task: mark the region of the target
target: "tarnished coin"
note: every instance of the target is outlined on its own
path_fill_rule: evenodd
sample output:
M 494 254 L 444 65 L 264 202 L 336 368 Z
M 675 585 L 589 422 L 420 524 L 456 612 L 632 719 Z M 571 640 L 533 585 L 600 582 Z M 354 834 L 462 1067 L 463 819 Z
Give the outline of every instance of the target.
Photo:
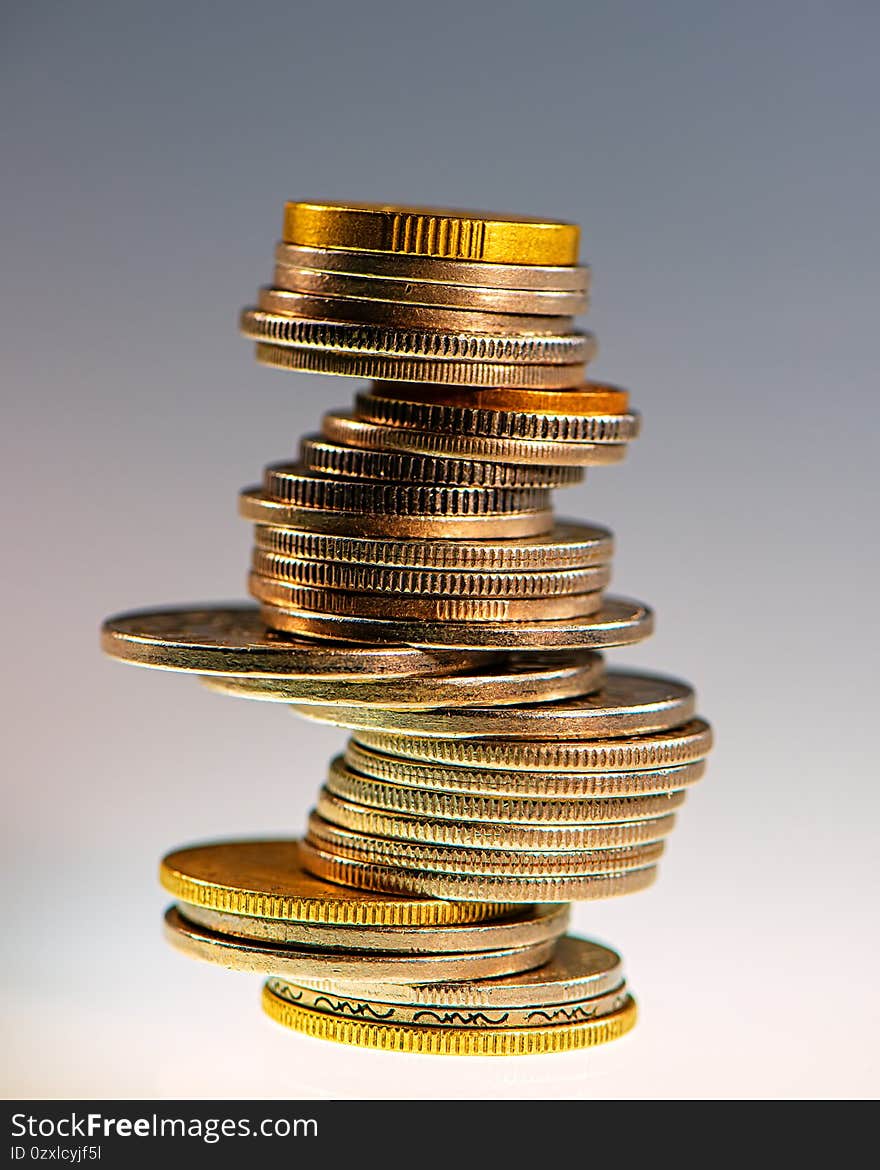
M 240 494 L 239 507 L 241 517 L 259 524 L 292 528 L 300 531 L 356 537 L 411 538 L 431 540 L 440 537 L 461 537 L 481 539 L 529 537 L 551 532 L 555 519 L 551 510 L 514 511 L 481 515 L 452 515 L 440 512 L 428 514 L 392 514 L 366 511 L 346 512 L 335 509 L 304 507 L 270 498 L 259 488 L 249 488 Z
M 333 615 L 414 621 L 473 623 L 521 622 L 531 620 L 571 619 L 594 613 L 601 608 L 602 592 L 553 595 L 546 597 L 463 597 L 399 596 L 306 587 L 251 572 L 248 579 L 249 592 L 258 600 L 266 604 Z
M 312 247 L 333 248 L 398 255 L 435 257 L 450 261 L 516 264 L 570 265 L 576 263 L 580 232 L 576 224 L 552 220 L 532 220 L 517 216 L 497 216 L 468 210 L 377 204 L 353 204 L 296 201 L 285 204 L 283 236 L 284 242 Z
M 530 903 L 593 900 L 625 895 L 645 889 L 656 879 L 656 866 L 652 865 L 620 873 L 576 876 L 555 874 L 508 876 L 408 869 L 345 857 L 303 842 L 301 848 L 303 864 L 312 872 L 333 882 L 364 889 L 441 898 L 453 901 L 457 899 L 512 903 L 525 902 Z
M 346 889 L 317 879 L 302 865 L 302 843 L 294 840 L 252 840 L 220 842 L 193 846 L 169 853 L 162 861 L 159 875 L 162 886 L 178 901 L 225 913 L 306 923 L 379 927 L 383 926 L 418 927 L 482 921 L 509 913 L 515 907 L 456 900 L 452 903 L 415 897 L 385 897 L 369 891 Z
M 590 850 L 623 848 L 662 840 L 671 833 L 675 823 L 674 815 L 647 817 L 640 821 L 577 822 L 563 804 L 561 819 L 551 820 L 546 814 L 548 802 L 544 802 L 542 820 L 470 820 L 457 817 L 430 819 L 424 809 L 410 815 L 403 815 L 340 798 L 326 786 L 319 794 L 317 811 L 327 822 L 355 832 L 396 840 L 479 849 L 522 850 Z M 676 794 L 676 801 L 668 801 L 670 809 L 681 805 L 682 794 Z M 411 799 L 415 790 L 403 789 Z
M 653 628 L 653 612 L 641 603 L 619 598 L 604 597 L 599 611 L 583 617 L 561 620 L 509 621 L 504 623 L 401 620 L 343 616 L 313 611 L 266 605 L 262 610 L 266 623 L 279 630 L 318 637 L 398 643 L 420 646 L 474 650 L 506 650 L 539 651 L 631 645 L 649 636 Z
M 427 595 L 431 597 L 543 599 L 604 589 L 610 583 L 610 565 L 597 565 L 576 569 L 523 572 L 482 573 L 467 571 L 431 570 L 364 565 L 283 556 L 258 547 L 253 551 L 252 568 L 256 574 L 311 588 L 336 589 L 348 592 L 414 597 Z
M 559 416 L 625 414 L 629 407 L 629 393 L 621 388 L 603 383 L 588 381 L 578 387 L 559 391 L 526 390 L 503 387 L 468 389 L 415 383 L 408 385 L 395 382 L 373 384 L 372 393 L 384 398 L 401 399 L 419 403 L 431 403 L 455 407 L 530 414 L 543 413 Z
M 258 548 L 287 557 L 333 562 L 345 565 L 375 566 L 469 573 L 523 573 L 575 570 L 609 562 L 613 552 L 613 537 L 609 530 L 592 524 L 559 520 L 548 533 L 532 537 L 494 541 L 490 539 L 471 540 L 441 539 L 408 540 L 349 536 L 345 534 L 325 534 L 288 528 L 260 525 L 255 528 L 255 541 Z
M 429 764 L 442 765 L 457 772 L 467 769 L 485 773 L 485 779 L 474 779 L 473 784 L 498 785 L 502 793 L 520 788 L 542 794 L 543 774 L 561 773 L 558 781 L 548 774 L 547 784 L 562 785 L 567 793 L 568 785 L 595 784 L 598 792 L 639 791 L 652 791 L 657 780 L 650 776 L 645 778 L 649 787 L 641 789 L 641 771 L 651 772 L 701 762 L 712 747 L 712 730 L 706 721 L 697 717 L 674 729 L 597 742 L 555 740 L 537 741 L 483 738 L 449 739 L 368 731 L 357 732 L 357 746 L 371 748 L 386 755 Z M 359 755 L 353 759 L 354 767 L 373 776 L 379 764 L 375 759 L 367 768 L 365 756 Z M 418 783 L 416 769 L 410 782 L 400 778 L 407 773 L 396 774 L 397 783 Z M 509 778 L 507 773 L 535 773 Z M 461 783 L 466 786 L 471 782 L 462 774 Z M 594 780 L 585 774 L 600 773 Z M 666 787 L 661 773 L 660 788 Z
M 327 950 L 222 934 L 188 920 L 177 907 L 171 907 L 165 915 L 166 939 L 177 949 L 191 957 L 210 962 L 235 970 L 273 974 L 307 982 L 312 979 L 375 980 L 386 982 L 476 979 L 512 973 L 539 966 L 552 956 L 555 939 L 523 946 L 509 946 L 502 949 L 461 953 L 441 952 L 428 955 L 393 952 Z
M 553 739 L 557 736 L 587 740 L 628 736 L 680 726 L 693 717 L 695 702 L 694 692 L 688 684 L 668 677 L 616 670 L 607 671 L 602 688 L 578 698 L 520 707 L 449 709 L 426 711 L 391 711 L 314 705 L 301 712 L 320 722 L 330 722 L 346 726 L 440 738 L 496 736 L 530 740 Z
M 307 436 L 301 440 L 301 459 L 304 466 L 314 473 L 360 479 L 423 483 L 441 483 L 453 486 L 502 488 L 550 488 L 582 482 L 585 472 L 579 467 L 537 467 L 526 465 L 507 464 L 380 450 L 371 450 L 333 443 L 319 436 Z
M 482 952 L 526 946 L 558 939 L 565 932 L 570 909 L 567 904 L 525 907 L 490 922 L 421 927 L 379 926 L 362 926 L 304 923 L 223 913 L 187 903 L 177 909 L 190 922 L 221 934 L 311 948 L 320 950 L 378 951 L 384 954 L 422 954 Z
M 109 617 L 102 626 L 101 643 L 105 653 L 121 661 L 149 667 L 193 673 L 292 679 L 377 680 L 396 677 L 427 676 L 456 673 L 492 660 L 488 655 L 428 652 L 404 646 L 374 646 L 303 639 L 277 633 L 267 627 L 255 605 L 213 605 L 196 608 L 135 611 Z
M 286 703 L 313 703 L 413 708 L 542 702 L 580 695 L 601 685 L 605 666 L 600 655 L 587 650 L 546 658 L 536 655 L 513 656 L 467 673 L 444 676 L 381 680 L 241 677 L 212 675 L 201 678 L 210 689 L 233 696 Z

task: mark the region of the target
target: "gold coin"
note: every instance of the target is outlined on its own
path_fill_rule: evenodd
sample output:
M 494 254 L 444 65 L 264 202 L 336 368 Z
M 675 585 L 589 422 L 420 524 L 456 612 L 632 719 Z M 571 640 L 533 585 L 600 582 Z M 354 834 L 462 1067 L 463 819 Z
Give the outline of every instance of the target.
M 575 325 L 571 316 L 549 316 L 488 312 L 465 308 L 423 306 L 397 300 L 357 299 L 264 287 L 258 292 L 258 309 L 263 312 L 321 321 L 363 324 L 392 329 L 501 334 L 508 331 L 512 334 L 537 335 L 570 333 Z
M 470 262 L 458 259 L 449 261 L 433 257 L 358 252 L 335 248 L 309 247 L 280 242 L 275 247 L 275 261 L 282 267 L 377 278 L 387 278 L 404 283 L 409 281 L 428 282 L 442 286 L 457 285 L 516 290 L 588 293 L 591 272 L 587 266 L 569 265 L 556 266 Z
M 347 355 L 368 355 L 407 359 L 418 358 L 440 362 L 483 362 L 487 363 L 566 366 L 589 361 L 595 354 L 595 340 L 591 334 L 581 332 L 528 334 L 450 330 L 409 329 L 299 317 L 266 312 L 257 308 L 245 308 L 240 315 L 240 330 L 243 336 L 253 341 L 310 350 L 330 351 Z
M 680 777 L 671 769 L 666 790 L 639 796 L 608 796 L 590 797 L 589 792 L 571 798 L 521 795 L 496 796 L 470 792 L 463 793 L 430 787 L 418 788 L 396 783 L 398 772 L 392 771 L 390 779 L 373 779 L 359 775 L 338 756 L 330 764 L 327 785 L 331 793 L 358 805 L 409 816 L 448 819 L 453 821 L 480 822 L 504 826 L 511 824 L 604 824 L 634 821 L 662 816 L 676 810 L 683 804 L 685 795 Z M 581 774 L 569 773 L 562 777 L 576 778 Z M 529 773 L 515 773 L 528 779 Z
M 570 317 L 587 311 L 588 301 L 585 291 L 534 290 L 450 283 L 410 278 L 403 280 L 397 277 L 386 278 L 352 272 L 330 271 L 277 263 L 272 278 L 277 289 L 323 297 L 333 297 L 357 303 L 408 305 L 469 310 L 496 315 L 503 314 L 549 317 Z
M 310 247 L 339 248 L 357 252 L 373 252 L 432 257 L 473 262 L 509 264 L 571 265 L 576 263 L 580 231 L 576 224 L 550 220 L 532 220 L 516 216 L 499 217 L 476 211 L 374 204 L 352 204 L 317 202 L 288 202 L 285 206 L 283 236 L 285 242 Z
M 684 682 L 658 675 L 613 670 L 608 672 L 601 688 L 583 696 L 558 702 L 515 707 L 454 709 L 423 711 L 393 711 L 315 705 L 302 712 L 318 721 L 356 728 L 445 738 L 495 736 L 530 740 L 552 739 L 556 736 L 587 740 L 628 736 L 680 726 L 693 717 L 695 698 L 692 688 Z
M 451 674 L 487 663 L 488 655 L 438 654 L 403 646 L 378 646 L 310 641 L 279 634 L 267 628 L 255 605 L 224 605 L 185 609 L 164 609 L 124 613 L 108 618 L 102 626 L 101 643 L 105 653 L 121 661 L 154 668 L 203 674 L 311 679 L 360 680 Z
M 493 623 L 382 619 L 346 616 L 271 605 L 262 606 L 262 613 L 267 624 L 279 630 L 322 638 L 346 639 L 472 650 L 556 650 L 630 645 L 645 639 L 653 630 L 653 612 L 641 603 L 606 597 L 597 613 L 571 619 L 541 620 Z
M 310 472 L 356 479 L 373 479 L 421 483 L 443 483 L 451 486 L 505 488 L 549 488 L 580 483 L 586 473 L 579 467 L 537 467 L 459 459 L 413 453 L 358 448 L 330 442 L 320 436 L 307 436 L 301 442 L 301 461 Z
M 499 462 L 544 468 L 575 468 L 613 465 L 623 460 L 627 450 L 626 442 L 610 443 L 563 442 L 490 437 L 447 432 L 420 431 L 392 425 L 382 425 L 337 412 L 326 414 L 322 424 L 323 434 L 331 441 L 371 451 L 385 451 L 473 461 Z
M 256 548 L 252 556 L 252 568 L 259 576 L 273 578 L 309 588 L 336 589 L 348 592 L 400 595 L 418 597 L 426 594 L 432 597 L 544 599 L 605 589 L 610 580 L 610 565 L 595 565 L 579 569 L 491 573 L 417 569 L 364 565 L 290 557 Z
M 557 365 L 539 365 L 435 358 L 398 354 L 351 352 L 322 349 L 297 348 L 287 344 L 256 342 L 255 356 L 258 363 L 270 368 L 372 379 L 414 381 L 466 386 L 503 386 L 554 389 L 577 386 L 584 379 L 585 359 Z
M 558 391 L 526 390 L 497 387 L 479 388 L 461 388 L 429 385 L 417 383 L 376 382 L 371 390 L 379 397 L 465 408 L 531 414 L 570 415 L 611 415 L 628 413 L 629 393 L 617 387 L 596 382 L 586 382 L 579 387 Z
M 404 1007 L 447 1007 L 453 1009 L 507 1008 L 523 1010 L 588 1002 L 617 992 L 624 984 L 621 960 L 617 953 L 594 942 L 571 935 L 564 935 L 558 942 L 551 959 L 543 966 L 517 975 L 479 981 L 429 985 L 409 984 L 362 985 L 331 981 L 310 984 L 310 990 L 384 1002 Z
M 409 869 L 348 857 L 302 842 L 301 849 L 303 863 L 311 871 L 327 880 L 362 889 L 422 895 L 452 900 L 459 899 L 511 903 L 529 903 L 594 900 L 638 892 L 650 886 L 656 878 L 656 865 L 610 874 L 567 875 L 562 874 L 517 875 L 474 874 L 457 870 L 440 872 L 424 869 Z
M 226 913 L 301 922 L 361 926 L 427 926 L 481 921 L 505 914 L 514 908 L 460 901 L 452 903 L 421 898 L 376 896 L 375 892 L 346 889 L 317 879 L 302 866 L 301 844 L 293 840 L 256 840 L 222 842 L 194 846 L 169 853 L 162 861 L 159 875 L 161 884 L 176 900 Z
M 570 909 L 567 904 L 523 907 L 514 913 L 490 922 L 421 927 L 361 926 L 304 923 L 224 913 L 189 904 L 177 909 L 189 922 L 220 934 L 311 948 L 326 952 L 332 950 L 433 955 L 439 953 L 461 954 L 513 948 L 556 940 L 566 929 Z
M 514 656 L 471 672 L 458 675 L 402 679 L 396 684 L 394 678 L 377 681 L 352 679 L 262 678 L 211 675 L 201 679 L 209 688 L 228 695 L 273 702 L 394 706 L 416 708 L 552 701 L 578 695 L 601 685 L 605 667 L 601 656 L 589 651 L 580 651 L 548 659 L 537 655 Z
M 259 601 L 271 605 L 335 615 L 387 619 L 424 620 L 436 622 L 519 622 L 531 619 L 546 620 L 575 618 L 594 613 L 602 606 L 602 595 L 600 591 L 535 598 L 473 597 L 467 598 L 416 596 L 397 597 L 378 594 L 344 592 L 338 589 L 310 588 L 267 577 L 251 572 L 248 579 L 249 592 Z
M 401 427 L 424 432 L 447 432 L 535 441 L 607 443 L 625 443 L 638 436 L 640 417 L 636 412 L 604 414 L 550 414 L 542 411 L 532 414 L 519 411 L 486 409 L 475 406 L 450 406 L 435 402 L 414 402 L 403 399 L 383 397 L 373 392 L 356 394 L 356 409 L 358 417 L 380 425 Z
M 319 533 L 358 537 L 378 537 L 430 539 L 448 536 L 492 539 L 498 537 L 524 537 L 540 535 L 552 530 L 554 521 L 552 510 L 515 511 L 482 515 L 406 514 L 388 514 L 364 512 L 343 512 L 338 510 L 299 506 L 270 498 L 258 487 L 244 490 L 240 496 L 239 509 L 242 517 L 259 524 L 286 527 Z
M 523 946 L 509 946 L 502 949 L 461 953 L 419 954 L 325 950 L 222 934 L 188 920 L 177 907 L 171 907 L 165 914 L 166 939 L 177 949 L 193 958 L 215 963 L 234 970 L 273 974 L 307 982 L 312 979 L 377 980 L 387 982 L 477 979 L 513 973 L 542 965 L 552 954 L 556 939 Z
M 317 811 L 324 820 L 343 828 L 377 837 L 434 845 L 460 846 L 467 849 L 534 850 L 583 850 L 616 849 L 659 841 L 670 834 L 675 824 L 674 815 L 656 816 L 636 821 L 613 821 L 598 823 L 575 822 L 564 807 L 558 810 L 562 815 L 558 821 L 546 816 L 540 821 L 512 820 L 508 817 L 502 822 L 454 818 L 430 820 L 425 809 L 411 815 L 399 815 L 336 796 L 327 786 L 319 793 Z M 679 807 L 683 800 L 677 792 L 668 807 Z M 413 790 L 402 790 L 412 796 Z
M 256 547 L 282 556 L 357 565 L 478 573 L 530 573 L 538 571 L 575 570 L 610 561 L 613 551 L 613 536 L 607 529 L 585 523 L 557 522 L 549 532 L 535 537 L 494 541 L 490 539 L 465 541 L 451 539 L 417 540 L 371 538 L 319 533 L 260 525 L 255 528 Z
M 444 766 L 460 774 L 462 786 L 470 783 L 463 770 L 472 769 L 484 775 L 475 777 L 473 783 L 494 792 L 496 784 L 502 793 L 522 789 L 542 796 L 545 784 L 568 793 L 569 785 L 594 785 L 596 793 L 624 794 L 624 790 L 653 791 L 655 782 L 666 788 L 663 777 L 646 776 L 647 786 L 643 790 L 640 774 L 701 762 L 712 748 L 712 730 L 705 720 L 697 718 L 673 729 L 600 742 L 566 741 L 562 739 L 525 741 L 485 738 L 443 739 L 365 731 L 356 733 L 357 748 L 371 748 L 394 758 L 402 757 L 410 768 L 413 760 Z M 362 755 L 353 760 L 356 768 L 373 776 L 378 763 L 374 758 L 368 768 Z M 418 785 L 418 771 L 414 769 L 410 783 Z M 403 770 L 395 776 L 399 783 L 406 783 Z M 505 773 L 524 773 L 507 777 Z M 587 773 L 599 773 L 594 778 Z

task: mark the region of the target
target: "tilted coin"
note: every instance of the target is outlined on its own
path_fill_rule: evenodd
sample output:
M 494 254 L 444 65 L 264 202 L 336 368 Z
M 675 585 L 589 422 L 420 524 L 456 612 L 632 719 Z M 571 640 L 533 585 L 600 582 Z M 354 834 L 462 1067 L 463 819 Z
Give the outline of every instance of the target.
M 307 923 L 378 927 L 388 926 L 417 927 L 481 921 L 502 916 L 515 907 L 464 901 L 447 902 L 411 897 L 387 897 L 363 890 L 346 889 L 317 879 L 302 863 L 302 843 L 294 840 L 254 840 L 222 842 L 193 846 L 172 852 L 161 861 L 160 883 L 179 901 L 226 913 Z
M 394 952 L 326 950 L 222 934 L 190 921 L 174 906 L 165 915 L 166 939 L 177 949 L 191 957 L 237 970 L 273 974 L 307 982 L 311 979 L 373 979 L 389 982 L 476 979 L 512 973 L 540 965 L 552 955 L 555 939 L 522 946 L 508 946 L 501 949 L 460 953 L 443 952 L 427 955 Z
M 476 211 L 374 204 L 351 204 L 296 201 L 285 205 L 283 236 L 284 242 L 308 246 L 441 258 L 448 260 L 479 261 L 485 263 L 567 265 L 576 263 L 580 231 L 576 224 L 550 220 L 530 220 L 524 217 L 494 216 Z
M 323 434 L 331 441 L 368 450 L 410 453 L 454 459 L 507 463 L 540 468 L 582 468 L 612 465 L 624 460 L 627 449 L 626 442 L 609 443 L 561 442 L 526 439 L 498 438 L 444 431 L 420 431 L 391 424 L 382 425 L 339 412 L 325 414 L 322 425 Z
M 520 573 L 573 570 L 608 562 L 613 554 L 613 537 L 609 530 L 595 525 L 570 521 L 557 521 L 548 533 L 532 537 L 497 541 L 486 539 L 465 541 L 452 539 L 415 540 L 368 538 L 345 535 L 323 534 L 282 527 L 260 525 L 255 528 L 255 540 L 257 547 L 279 555 L 356 565 L 398 567 L 424 570 L 487 573 Z
M 582 694 L 601 685 L 605 667 L 600 655 L 590 651 L 580 651 L 547 658 L 536 655 L 512 656 L 468 673 L 419 679 L 408 677 L 399 681 L 389 678 L 381 680 L 235 677 L 218 675 L 205 676 L 201 680 L 211 689 L 229 695 L 266 701 L 417 708 L 549 701 Z
M 414 1024 L 378 1023 L 300 1006 L 276 995 L 268 984 L 264 988 L 262 1001 L 263 1009 L 269 1017 L 286 1027 L 314 1037 L 367 1048 L 432 1055 L 470 1055 L 493 1056 L 526 1055 L 579 1050 L 615 1040 L 626 1034 L 635 1025 L 637 1014 L 635 1002 L 629 995 L 620 1009 L 599 1017 L 563 1024 L 492 1028 L 419 1026 Z
M 459 1009 L 487 1007 L 525 1010 L 583 1002 L 613 994 L 624 984 L 621 956 L 608 948 L 576 936 L 564 935 L 558 942 L 553 955 L 544 966 L 516 975 L 471 982 L 426 985 L 410 984 L 362 985 L 328 981 L 310 985 L 311 990 L 362 998 L 411 1007 L 438 1006 Z
M 356 394 L 356 409 L 358 417 L 381 425 L 403 427 L 419 431 L 451 432 L 500 438 L 562 442 L 617 443 L 627 442 L 637 437 L 641 417 L 636 412 L 605 414 L 551 414 L 544 412 L 528 413 L 510 410 L 496 410 L 470 406 L 449 406 L 434 402 L 413 402 L 403 399 L 385 397 L 372 392 Z
M 537 741 L 483 738 L 451 739 L 361 731 L 356 735 L 357 744 L 394 757 L 446 766 L 456 770 L 473 769 L 487 773 L 486 783 L 497 783 L 504 788 L 544 784 L 540 773 L 619 773 L 619 777 L 598 775 L 593 782 L 588 776 L 573 776 L 570 783 L 608 785 L 607 792 L 616 792 L 618 784 L 638 790 L 640 772 L 670 768 L 702 761 L 712 747 L 712 731 L 706 720 L 695 718 L 673 729 L 597 742 L 555 740 Z M 508 779 L 504 772 L 534 772 L 537 776 Z M 359 756 L 354 766 L 372 774 Z M 490 771 L 499 773 L 497 782 L 487 775 Z M 558 783 L 567 784 L 564 774 Z M 660 787 L 667 787 L 660 776 Z
M 492 922 L 421 927 L 362 926 L 304 923 L 224 913 L 189 904 L 177 908 L 189 922 L 222 934 L 313 948 L 320 950 L 371 951 L 412 954 L 465 953 L 524 946 L 555 940 L 565 932 L 570 909 L 567 904 L 524 907 Z
M 331 793 L 363 806 L 412 816 L 481 822 L 498 825 L 519 824 L 603 824 L 634 821 L 666 815 L 680 807 L 685 795 L 677 775 L 671 776 L 668 790 L 647 795 L 592 797 L 588 794 L 569 798 L 516 795 L 495 796 L 430 788 L 413 788 L 390 779 L 377 780 L 360 775 L 338 757 L 330 763 L 327 786 Z
M 548 389 L 577 386 L 584 378 L 585 360 L 555 365 L 539 365 L 424 357 L 420 354 L 409 356 L 399 353 L 354 352 L 315 348 L 303 348 L 258 341 L 255 347 L 255 356 L 258 363 L 270 368 L 372 379 L 428 382 L 461 386 L 492 386 L 499 385 Z
M 457 817 L 430 819 L 426 810 L 408 811 L 408 816 L 368 806 L 335 795 L 328 785 L 319 794 L 317 811 L 326 821 L 346 829 L 374 836 L 433 845 L 447 845 L 478 849 L 525 850 L 589 850 L 622 848 L 662 840 L 672 832 L 675 822 L 674 815 L 655 816 L 636 821 L 610 821 L 606 823 L 585 823 L 566 816 L 552 822 L 548 816 L 541 820 L 470 820 Z M 681 795 L 676 793 L 677 801 L 670 808 L 681 804 Z M 411 797 L 414 790 L 402 790 Z M 563 807 L 559 811 L 564 814 L 569 811 Z
M 459 285 L 518 290 L 585 293 L 589 290 L 590 272 L 588 266 L 482 263 L 458 259 L 451 261 L 433 257 L 356 252 L 337 248 L 310 247 L 281 242 L 274 248 L 277 265 L 316 271 L 385 278 L 403 282 L 411 280 L 442 285 Z
M 262 312 L 329 322 L 356 323 L 390 329 L 463 332 L 505 333 L 528 335 L 559 335 L 572 332 L 574 323 L 571 316 L 551 316 L 502 313 L 455 307 L 423 306 L 397 300 L 357 299 L 264 287 L 258 292 L 258 309 Z
M 425 869 L 409 869 L 350 858 L 303 842 L 301 848 L 303 862 L 310 871 L 333 882 L 363 889 L 420 895 L 451 900 L 457 899 L 530 903 L 593 900 L 625 895 L 648 888 L 656 878 L 656 866 L 652 865 L 619 873 L 575 876 L 554 874 L 510 876 L 475 874 L 460 871 L 438 872 Z
M 371 304 L 387 302 L 425 307 L 451 308 L 498 314 L 568 317 L 585 312 L 588 306 L 586 291 L 537 290 L 448 283 L 414 278 L 382 277 L 352 272 L 334 271 L 277 263 L 272 280 L 278 289 Z
M 122 613 L 106 619 L 102 627 L 102 649 L 113 658 L 137 665 L 191 673 L 284 678 L 380 680 L 392 677 L 432 676 L 458 672 L 491 660 L 486 655 L 438 654 L 403 646 L 374 646 L 299 639 L 269 630 L 255 605 L 214 605 L 188 609 L 162 609 Z
M 577 698 L 519 707 L 474 708 L 458 711 L 452 708 L 427 711 L 391 711 L 314 705 L 303 713 L 314 719 L 353 727 L 445 738 L 460 736 L 497 736 L 529 740 L 562 737 L 588 739 L 614 738 L 680 726 L 693 717 L 695 699 L 694 692 L 688 684 L 668 677 L 617 670 L 607 671 L 602 688 Z
M 328 351 L 349 355 L 371 355 L 406 359 L 419 358 L 437 362 L 481 362 L 506 365 L 568 366 L 589 361 L 595 354 L 595 340 L 591 334 L 574 331 L 566 333 L 516 334 L 502 332 L 488 333 L 454 330 L 409 329 L 298 317 L 266 312 L 257 308 L 245 308 L 240 315 L 240 332 L 253 341 L 303 349 Z
M 314 473 L 360 479 L 377 479 L 401 482 L 442 483 L 452 486 L 506 488 L 549 488 L 581 483 L 585 472 L 579 467 L 539 468 L 527 465 L 506 464 L 382 450 L 372 450 L 333 443 L 319 436 L 307 436 L 301 440 L 301 459 L 304 466 Z
M 502 387 L 467 389 L 444 386 L 433 386 L 420 383 L 375 382 L 371 392 L 380 397 L 438 404 L 460 408 L 469 408 L 530 414 L 543 413 L 559 416 L 625 414 L 629 407 L 629 393 L 621 388 L 603 383 L 588 381 L 579 386 L 559 391 L 527 390 Z
M 649 636 L 653 627 L 653 613 L 647 606 L 624 599 L 605 597 L 598 612 L 582 617 L 562 620 L 509 621 L 505 623 L 397 620 L 345 616 L 267 605 L 262 610 L 266 623 L 279 630 L 319 637 L 399 643 L 421 646 L 481 650 L 525 650 L 539 651 L 631 645 Z M 317 717 L 313 709 L 308 715 Z
M 306 509 L 336 510 L 346 512 L 430 516 L 436 513 L 445 517 L 482 515 L 542 510 L 550 507 L 550 495 L 546 489 L 528 488 L 463 487 L 451 485 L 343 479 L 309 472 L 298 464 L 275 464 L 264 469 L 263 489 L 270 498 Z
M 341 590 L 312 588 L 270 578 L 251 572 L 248 578 L 249 592 L 259 601 L 272 605 L 333 615 L 431 621 L 435 622 L 476 623 L 522 622 L 531 619 L 571 619 L 594 613 L 600 609 L 602 602 L 601 591 L 550 596 L 545 598 L 467 597 L 394 596 L 381 594 L 345 592 Z
M 466 571 L 433 570 L 352 564 L 333 560 L 322 561 L 284 556 L 257 547 L 252 554 L 252 568 L 258 575 L 273 578 L 312 588 L 337 589 L 348 592 L 413 596 L 429 595 L 433 597 L 543 599 L 604 589 L 609 583 L 611 574 L 609 565 L 595 565 L 578 569 L 520 572 L 485 573 Z
M 365 511 L 349 512 L 300 506 L 271 498 L 259 488 L 249 488 L 242 492 L 239 499 L 240 516 L 259 524 L 287 527 L 320 533 L 359 537 L 378 537 L 432 539 L 439 537 L 458 537 L 483 538 L 536 536 L 551 531 L 555 521 L 550 509 L 455 515 L 441 513 L 393 514 Z

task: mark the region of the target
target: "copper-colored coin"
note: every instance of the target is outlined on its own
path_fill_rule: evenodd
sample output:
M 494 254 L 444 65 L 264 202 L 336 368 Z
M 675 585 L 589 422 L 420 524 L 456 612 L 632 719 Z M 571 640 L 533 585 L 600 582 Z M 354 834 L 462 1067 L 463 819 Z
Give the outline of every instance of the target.
M 596 382 L 585 382 L 579 387 L 560 391 L 524 390 L 497 387 L 465 388 L 432 385 L 421 383 L 375 382 L 372 392 L 381 397 L 457 407 L 532 414 L 569 415 L 587 415 L 626 414 L 629 408 L 629 392 L 613 386 Z

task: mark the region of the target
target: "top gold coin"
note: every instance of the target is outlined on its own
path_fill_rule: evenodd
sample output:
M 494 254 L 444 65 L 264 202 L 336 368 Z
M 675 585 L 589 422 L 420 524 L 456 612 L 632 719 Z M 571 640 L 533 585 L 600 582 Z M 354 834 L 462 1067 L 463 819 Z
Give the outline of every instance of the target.
M 563 266 L 577 264 L 580 227 L 563 221 L 536 220 L 515 216 L 496 216 L 486 213 L 440 208 L 423 208 L 376 204 L 356 204 L 305 202 L 290 202 L 285 205 L 283 237 L 285 243 L 309 247 L 334 248 L 355 251 L 420 256 L 485 263 Z

